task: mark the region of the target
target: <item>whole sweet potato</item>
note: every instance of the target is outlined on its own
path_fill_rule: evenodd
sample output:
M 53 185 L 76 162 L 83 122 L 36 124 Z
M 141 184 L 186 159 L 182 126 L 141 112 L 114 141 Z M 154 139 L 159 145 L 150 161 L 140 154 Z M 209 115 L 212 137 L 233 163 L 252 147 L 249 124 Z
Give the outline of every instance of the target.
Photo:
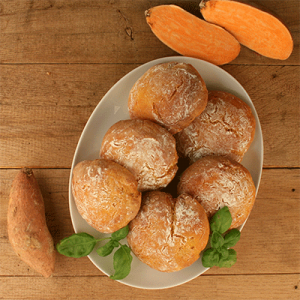
M 8 234 L 9 240 L 14 250 L 19 257 L 30 266 L 45 277 L 49 277 L 54 272 L 55 258 L 55 253 L 53 240 L 46 223 L 44 201 L 38 184 L 31 169 L 24 168 L 16 176 L 12 184 L 9 198 L 7 222 L 8 222 Z

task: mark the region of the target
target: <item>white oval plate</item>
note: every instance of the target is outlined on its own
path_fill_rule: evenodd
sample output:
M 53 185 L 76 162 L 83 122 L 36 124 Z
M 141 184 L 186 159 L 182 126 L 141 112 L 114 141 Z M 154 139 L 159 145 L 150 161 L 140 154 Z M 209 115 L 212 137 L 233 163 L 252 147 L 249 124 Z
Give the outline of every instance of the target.
M 83 160 L 91 160 L 99 158 L 99 152 L 102 140 L 107 130 L 116 122 L 123 119 L 129 119 L 129 116 L 127 104 L 129 92 L 136 81 L 151 67 L 157 64 L 172 61 L 184 62 L 192 64 L 198 71 L 204 80 L 209 90 L 220 90 L 229 92 L 239 97 L 251 107 L 256 120 L 256 131 L 253 143 L 244 157 L 242 163 L 250 172 L 254 181 L 257 191 L 259 186 L 261 176 L 263 161 L 263 141 L 260 123 L 254 106 L 249 96 L 242 86 L 232 76 L 222 69 L 210 63 L 197 59 L 178 56 L 158 59 L 147 63 L 133 70 L 116 83 L 107 93 L 99 103 L 90 117 L 83 131 L 78 143 L 73 160 L 71 170 L 69 186 L 69 201 L 71 218 L 75 232 L 86 232 L 98 238 L 106 235 L 100 233 L 90 226 L 87 223 L 80 215 L 77 210 L 71 191 L 71 178 L 73 169 L 76 164 Z M 203 267 L 200 259 L 190 266 L 180 271 L 172 273 L 163 273 L 155 270 L 140 262 L 133 254 L 133 258 L 130 275 L 119 282 L 134 287 L 148 289 L 163 289 L 173 287 L 189 281 L 195 278 L 208 269 Z M 114 274 L 112 255 L 105 257 L 98 256 L 95 249 L 88 257 L 101 271 L 108 275 Z M 126 239 L 122 242 L 126 243 Z

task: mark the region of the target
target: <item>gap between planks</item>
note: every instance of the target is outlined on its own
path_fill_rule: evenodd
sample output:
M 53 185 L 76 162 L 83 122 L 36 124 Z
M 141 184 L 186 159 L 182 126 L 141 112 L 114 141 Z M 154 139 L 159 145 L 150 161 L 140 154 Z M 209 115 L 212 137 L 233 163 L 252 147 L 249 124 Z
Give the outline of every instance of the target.
M 197 277 L 226 277 L 231 276 L 229 277 L 254 276 L 278 276 L 295 275 L 299 275 L 300 277 L 300 272 L 298 273 L 255 273 L 231 274 L 207 274 L 203 273 Z M 103 278 L 108 278 L 108 276 L 103 274 L 98 274 L 100 275 L 73 275 L 75 276 L 68 275 L 64 275 L 60 276 L 58 275 L 54 275 L 50 278 Z M 0 275 L 0 278 L 44 278 L 39 275 Z
M 23 63 L 19 62 L 13 63 L 9 63 L 1 62 L 0 66 L 16 66 L 21 65 L 19 66 L 32 65 L 137 65 L 137 66 L 145 64 L 145 62 L 127 62 L 129 63 L 124 62 L 120 63 L 121 62 L 114 62 L 110 63 L 102 62 L 40 62 L 32 63 L 34 62 L 28 63 Z M 274 64 L 252 63 L 228 63 L 228 64 L 217 66 L 217 67 L 221 68 L 227 66 L 246 66 L 277 67 L 275 66 L 282 67 L 287 67 L 285 66 L 293 67 L 297 67 L 300 65 L 298 64 Z M 177 56 L 181 57 L 180 53 L 175 55 L 167 56 L 165 57 L 173 57 Z M 153 60 L 149 60 L 149 62 L 151 61 Z

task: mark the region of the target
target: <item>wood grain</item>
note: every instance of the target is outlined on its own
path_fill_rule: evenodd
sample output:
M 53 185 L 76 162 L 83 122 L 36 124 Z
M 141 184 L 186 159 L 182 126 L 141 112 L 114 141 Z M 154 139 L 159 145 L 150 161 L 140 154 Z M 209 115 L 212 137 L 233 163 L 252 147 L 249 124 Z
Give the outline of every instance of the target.
M 145 22 L 144 10 L 162 4 L 176 4 L 200 18 L 199 1 L 178 0 L 137 0 L 133 1 L 117 0 L 0 0 L 0 221 L 0 299 L 198 299 L 300 299 L 300 146 L 300 0 L 255 0 L 275 13 L 287 26 L 293 36 L 294 50 L 289 59 L 282 61 L 265 58 L 244 47 L 236 60 L 221 67 L 238 80 L 252 99 L 261 122 L 264 141 L 264 166 L 261 183 L 255 205 L 235 249 L 238 255 L 238 262 L 231 268 L 227 269 L 214 267 L 199 277 L 183 285 L 165 290 L 145 290 L 132 288 L 111 280 L 92 264 L 88 258 L 73 259 L 57 254 L 56 269 L 52 278 L 45 279 L 31 269 L 17 257 L 8 241 L 6 219 L 9 190 L 13 179 L 19 168 L 24 166 L 33 167 L 45 201 L 47 223 L 55 243 L 74 232 L 68 205 L 68 189 L 71 163 L 78 140 L 91 113 L 105 94 L 116 82 L 133 69 L 151 60 L 177 54 L 158 40 Z
M 17 277 L 3 278 L 1 284 L 3 285 L 2 292 L 3 299 L 51 299 L 55 299 L 59 296 L 60 299 L 101 299 L 120 299 L 124 300 L 141 299 L 191 299 L 189 300 L 208 299 L 217 300 L 262 299 L 266 300 L 271 299 L 299 299 L 300 294 L 298 286 L 299 284 L 299 275 L 262 275 L 256 276 L 246 275 L 224 276 L 201 276 L 181 286 L 163 290 L 148 290 L 136 289 L 121 284 L 105 277 L 69 277 L 44 279 L 35 277 Z M 69 286 L 73 288 L 64 288 Z
M 86 0 L 30 1 L 1 1 L 1 24 L 0 39 L 2 45 L 0 49 L 0 63 L 107 63 L 144 63 L 150 60 L 175 54 L 176 53 L 160 42 L 151 31 L 145 20 L 144 11 L 155 5 L 162 4 L 160 1 L 148 1 L 136 0 L 133 6 L 131 1 L 90 1 Z M 299 48 L 300 38 L 299 9 L 300 5 L 298 1 L 289 1 L 274 0 L 270 1 L 263 1 L 265 7 L 273 11 L 284 21 L 291 32 L 295 43 L 294 50 L 290 58 L 285 61 L 274 60 L 263 57 L 252 51 L 243 47 L 241 54 L 232 64 L 250 64 L 299 65 Z M 201 17 L 198 7 L 198 2 L 186 1 L 178 1 L 178 5 Z M 166 0 L 163 4 L 176 3 L 177 2 Z
M 299 224 L 290 220 L 300 220 L 300 170 L 278 170 L 268 169 L 263 172 L 261 184 L 254 208 L 246 225 L 242 232 L 241 239 L 235 248 L 238 254 L 238 261 L 234 267 L 227 269 L 212 268 L 207 274 L 211 275 L 230 274 L 273 274 L 277 273 L 284 274 L 298 273 L 300 266 L 300 233 Z M 71 222 L 68 206 L 68 179 L 70 170 L 44 169 L 35 169 L 34 173 L 41 188 L 45 203 L 47 220 L 47 224 L 56 244 L 63 238 L 74 233 Z M 17 170 L 0 170 L 0 184 L 1 188 L 0 201 L 0 233 L 1 241 L 0 257 L 1 263 L 0 276 L 38 276 L 34 271 L 29 269 L 13 252 L 7 239 L 6 224 L 6 218 L 8 198 L 11 183 Z M 58 254 L 56 268 L 54 276 L 94 276 L 102 274 L 87 258 L 77 259 L 67 258 Z
M 0 142 L 2 149 L 0 153 L 0 166 L 10 168 L 25 166 L 67 168 L 71 166 L 72 158 L 78 141 L 85 124 L 96 106 L 108 90 L 123 76 L 139 65 L 133 64 L 97 64 L 51 65 L 0 65 L 0 106 L 2 118 L 0 120 L 1 131 Z M 242 66 L 228 65 L 223 68 L 240 82 L 249 94 L 256 108 L 262 127 L 264 142 L 264 167 L 300 167 L 299 133 L 300 123 L 299 113 L 300 109 L 300 66 Z

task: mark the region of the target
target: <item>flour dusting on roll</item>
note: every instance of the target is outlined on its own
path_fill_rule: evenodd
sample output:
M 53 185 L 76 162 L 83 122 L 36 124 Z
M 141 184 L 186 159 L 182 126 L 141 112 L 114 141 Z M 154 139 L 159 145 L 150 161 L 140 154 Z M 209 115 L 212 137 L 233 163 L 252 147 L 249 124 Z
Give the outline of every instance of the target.
M 138 189 L 141 191 L 160 189 L 168 185 L 175 175 L 178 169 L 177 164 L 178 158 L 175 139 L 166 129 L 151 121 L 135 119 L 136 120 L 123 120 L 116 123 L 109 128 L 103 139 L 100 151 L 100 157 L 114 161 L 125 167 L 133 173 L 138 183 Z
M 250 173 L 246 168 L 236 161 L 220 156 L 206 156 L 192 164 L 183 172 L 178 185 L 178 193 L 186 193 L 197 199 L 206 212 L 209 219 L 222 207 L 227 206 L 232 216 L 232 223 L 230 228 L 237 228 L 245 222 L 250 213 L 255 201 L 255 195 L 256 189 Z
M 207 103 L 208 92 L 204 81 L 196 69 L 190 64 L 175 62 L 169 62 L 156 65 L 152 67 L 135 83 L 130 92 L 128 103 L 129 114 L 132 119 L 146 119 L 151 120 L 165 127 L 173 134 L 177 133 L 190 124 L 204 109 Z
M 226 92 L 216 91 L 210 91 L 208 95 L 208 102 L 205 109 L 191 124 L 176 135 L 177 145 L 177 149 L 180 155 L 189 158 L 190 162 L 194 162 L 202 157 L 209 155 L 223 155 L 235 160 L 241 162 L 244 155 L 249 148 L 254 138 L 255 130 L 255 119 L 250 107 L 244 102 L 236 96 Z
M 199 259 L 200 252 L 206 247 L 209 236 L 209 223 L 203 207 L 194 199 L 190 196 L 185 194 L 180 195 L 175 199 L 169 194 L 158 191 L 153 191 L 143 194 L 141 209 L 135 219 L 129 223 L 130 230 L 127 237 L 128 243 L 135 255 L 143 262 L 152 268 L 164 272 L 175 272 L 187 267 Z
M 110 233 L 119 230 L 125 226 L 135 217 L 139 210 L 141 202 L 141 194 L 137 188 L 137 182 L 132 173 L 120 165 L 112 161 L 101 159 L 83 161 L 77 164 L 73 169 L 72 182 L 72 191 L 78 211 L 83 218 L 93 227 L 99 231 L 105 233 Z

